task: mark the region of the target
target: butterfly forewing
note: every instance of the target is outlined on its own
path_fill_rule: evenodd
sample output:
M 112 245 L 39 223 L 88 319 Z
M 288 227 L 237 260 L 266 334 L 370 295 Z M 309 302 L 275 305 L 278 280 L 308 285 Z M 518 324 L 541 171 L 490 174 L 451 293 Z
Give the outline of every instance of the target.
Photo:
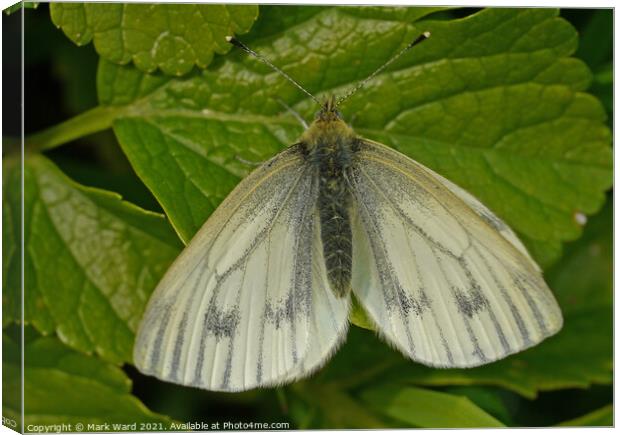
M 317 180 L 294 148 L 290 148 L 262 166 L 242 181 L 213 214 L 168 271 L 151 298 L 138 334 L 134 354 L 135 364 L 142 371 L 168 381 L 214 390 L 235 391 L 280 383 L 306 374 L 327 357 L 345 334 L 348 302 L 335 297 L 328 284 L 318 232 L 318 216 L 316 208 Z
M 543 280 L 539 270 L 523 246 L 505 224 L 472 196 L 433 172 L 403 155 L 380 144 L 364 140 L 347 179 L 353 196 L 353 290 L 382 334 L 412 359 L 429 365 L 447 367 L 468 367 L 486 363 L 531 346 L 560 329 L 562 320 L 558 305 Z
M 417 164 L 419 169 L 443 184 L 447 188 L 474 211 L 478 215 L 497 231 L 526 257 L 536 270 L 540 270 L 539 265 L 534 261 L 525 247 L 508 225 L 501 220 L 474 196 L 449 180 L 427 168 L 421 165 Z M 390 153 L 397 153 L 394 150 L 386 149 Z

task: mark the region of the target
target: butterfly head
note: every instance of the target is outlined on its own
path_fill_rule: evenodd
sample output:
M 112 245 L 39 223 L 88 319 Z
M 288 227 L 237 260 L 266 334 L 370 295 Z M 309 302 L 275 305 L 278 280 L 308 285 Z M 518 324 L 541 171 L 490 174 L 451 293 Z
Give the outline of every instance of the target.
M 316 113 L 314 121 L 304 133 L 300 141 L 305 143 L 311 148 L 320 143 L 336 143 L 340 141 L 346 141 L 355 136 L 354 132 L 344 121 L 341 113 L 337 108 L 337 101 L 332 95 L 321 105 L 321 109 Z
M 334 96 L 330 96 L 321 106 L 321 110 L 316 113 L 315 118 L 316 121 L 328 122 L 342 120 L 342 115 L 337 109 L 337 101 Z

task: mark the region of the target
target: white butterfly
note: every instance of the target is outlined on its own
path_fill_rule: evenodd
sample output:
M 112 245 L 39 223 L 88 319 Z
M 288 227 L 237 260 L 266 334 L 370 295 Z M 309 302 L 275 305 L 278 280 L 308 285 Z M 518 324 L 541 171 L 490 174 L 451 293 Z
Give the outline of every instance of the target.
M 488 363 L 535 345 L 561 328 L 563 316 L 539 269 L 515 234 L 476 198 L 433 171 L 384 145 L 358 137 L 342 120 L 335 107 L 353 92 L 336 102 L 330 98 L 298 142 L 271 159 L 245 178 L 216 210 L 169 269 L 151 297 L 137 336 L 133 360 L 140 371 L 167 381 L 211 390 L 236 391 L 283 384 L 310 375 L 326 362 L 346 337 L 351 293 L 357 298 L 383 338 L 412 360 L 435 367 L 470 367 Z M 236 40 L 230 41 L 259 57 Z M 403 51 L 424 39 L 420 37 Z

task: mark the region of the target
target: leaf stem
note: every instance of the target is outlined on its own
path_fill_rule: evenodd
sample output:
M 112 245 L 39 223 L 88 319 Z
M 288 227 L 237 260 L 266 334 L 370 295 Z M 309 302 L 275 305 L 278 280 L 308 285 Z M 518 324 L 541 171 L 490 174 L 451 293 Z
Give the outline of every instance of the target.
M 111 127 L 114 119 L 123 111 L 123 107 L 105 106 L 98 106 L 67 120 L 42 131 L 27 136 L 25 142 L 31 151 L 41 151 L 51 149 L 81 137 L 101 131 Z

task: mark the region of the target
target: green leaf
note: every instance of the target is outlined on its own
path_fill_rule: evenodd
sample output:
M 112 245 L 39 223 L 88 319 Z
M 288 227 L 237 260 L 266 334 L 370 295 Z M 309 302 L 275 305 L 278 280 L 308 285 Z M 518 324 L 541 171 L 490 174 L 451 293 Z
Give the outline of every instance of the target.
M 323 384 L 308 382 L 302 382 L 294 385 L 293 390 L 306 404 L 306 408 L 312 407 L 316 406 L 323 417 L 319 421 L 323 422 L 320 427 L 327 428 L 374 429 L 387 427 L 391 425 L 377 414 L 367 409 L 364 404 L 353 398 L 345 392 L 339 389 Z
M 175 75 L 183 75 L 190 71 L 195 65 L 204 69 L 213 59 L 214 53 L 225 53 L 231 48 L 224 38 L 228 35 L 246 33 L 258 16 L 258 7 L 254 5 L 155 4 L 67 3 L 51 3 L 50 10 L 52 21 L 58 27 L 77 45 L 84 45 L 93 40 L 97 51 L 102 57 L 114 63 L 125 64 L 131 61 L 142 71 L 151 72 L 158 68 L 166 74 Z
M 609 404 L 601 408 L 579 417 L 571 420 L 565 421 L 557 425 L 558 426 L 583 427 L 584 426 L 598 427 L 605 426 L 613 426 L 613 405 Z
M 25 273 L 25 321 L 46 335 L 55 332 L 65 344 L 87 353 L 94 352 L 113 362 L 131 361 L 134 333 L 141 318 L 145 303 L 160 278 L 180 250 L 180 243 L 162 216 L 139 208 L 122 200 L 117 194 L 79 185 L 69 179 L 51 162 L 41 155 L 30 154 L 24 163 Z M 20 185 L 19 160 L 13 156 L 4 160 L 4 237 L 8 239 L 3 267 L 6 274 L 3 313 L 5 322 L 20 320 L 20 265 L 17 253 L 20 209 L 19 195 Z
M 594 72 L 594 80 L 590 92 L 600 99 L 606 110 L 607 111 L 610 125 L 613 118 L 613 64 L 610 60 L 610 62 L 599 67 Z
M 372 409 L 412 426 L 431 428 L 460 428 L 483 427 L 502 427 L 503 424 L 472 403 L 468 398 L 425 389 L 395 385 L 385 385 L 364 391 L 362 398 Z
M 506 425 L 513 425 L 513 420 L 511 414 L 511 407 L 506 403 L 505 397 L 506 391 L 497 388 L 493 388 L 476 386 L 454 386 L 445 388 L 442 391 L 449 394 L 466 397 L 470 400 L 477 406 Z
M 21 225 L 22 209 L 21 205 L 22 195 L 21 179 L 22 171 L 18 160 L 3 156 L 3 196 L 2 219 L 2 290 L 3 328 L 21 318 L 21 252 L 22 248 L 21 237 Z
M 354 295 L 352 295 L 351 300 L 351 307 L 349 315 L 349 321 L 355 325 L 361 328 L 372 330 L 376 329 L 372 321 L 363 307 Z
M 277 24 L 263 36 L 254 30 L 244 41 L 322 98 L 331 93 L 340 95 L 378 67 L 425 29 L 434 35 L 388 68 L 342 107 L 345 119 L 353 119 L 357 133 L 393 146 L 472 192 L 516 229 L 541 264 L 547 265 L 560 256 L 562 242 L 576 238 L 582 233 L 576 213 L 593 214 L 603 205 L 604 191 L 612 185 L 610 134 L 600 102 L 585 92 L 592 75 L 583 61 L 569 57 L 576 49 L 577 32 L 552 9 L 487 9 L 460 20 L 431 21 L 414 8 L 392 8 L 389 12 L 356 8 L 285 8 L 293 17 L 285 19 L 282 7 L 264 7 L 255 29 L 266 29 L 273 18 Z M 136 172 L 154 193 L 184 241 L 188 241 L 222 199 L 250 169 L 237 158 L 260 162 L 296 140 L 303 129 L 278 100 L 282 101 L 310 120 L 317 107 L 286 80 L 240 50 L 234 50 L 207 70 L 179 79 L 145 75 L 132 68 L 101 62 L 98 77 L 100 103 L 117 107 L 120 114 L 113 129 Z
M 581 33 L 579 45 L 576 55 L 585 61 L 592 69 L 611 60 L 610 55 L 613 51 L 613 9 L 600 9 L 592 11 L 591 17 Z
M 4 11 L 6 15 L 10 15 L 15 12 L 21 10 L 23 5 L 24 10 L 25 9 L 37 9 L 39 5 L 39 2 L 33 2 L 28 1 L 24 2 L 20 2 L 16 3 L 15 4 L 4 9 Z
M 43 430 L 27 426 L 32 425 L 40 425 L 65 424 L 61 432 L 121 431 L 122 427 L 113 425 L 148 423 L 162 424 L 161 429 L 167 429 L 171 420 L 167 417 L 150 412 L 138 399 L 131 395 L 131 381 L 120 368 L 96 358 L 87 356 L 63 346 L 55 337 L 44 337 L 26 343 L 24 361 L 25 428 L 29 432 L 39 432 Z M 20 372 L 21 362 L 19 358 L 5 358 L 3 362 L 3 416 L 19 421 L 21 405 L 19 397 L 8 393 L 20 388 L 21 379 Z M 3 336 L 3 347 L 8 350 L 14 349 L 8 355 L 18 355 L 17 344 L 10 341 L 7 336 Z M 124 432 L 141 430 L 137 428 L 124 428 Z M 90 427 L 86 425 L 102 425 L 106 423 L 110 426 Z M 77 423 L 84 424 L 83 431 L 77 427 Z
M 613 9 L 592 10 L 588 21 L 580 32 L 580 38 L 579 45 L 576 55 L 587 63 L 594 73 L 594 80 L 589 92 L 601 100 L 606 109 L 610 127 L 613 116 Z

